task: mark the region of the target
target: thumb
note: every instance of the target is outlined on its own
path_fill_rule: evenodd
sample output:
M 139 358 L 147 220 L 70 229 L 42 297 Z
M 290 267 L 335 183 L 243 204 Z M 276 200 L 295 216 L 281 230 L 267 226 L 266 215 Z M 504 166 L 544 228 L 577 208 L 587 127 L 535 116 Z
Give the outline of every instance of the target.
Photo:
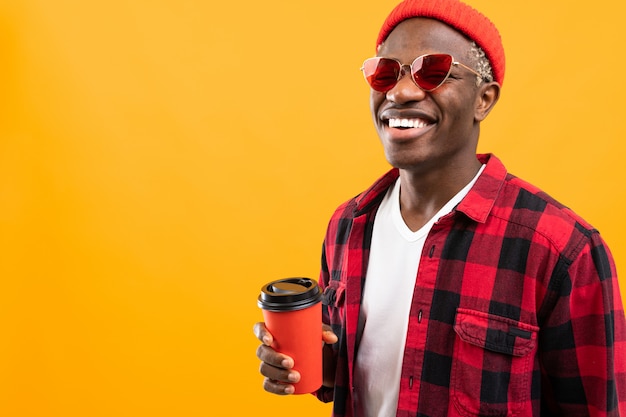
M 333 344 L 337 342 L 338 341 L 338 337 L 337 336 L 328 325 L 324 325 L 322 329 L 322 339 L 324 343 L 329 344 Z

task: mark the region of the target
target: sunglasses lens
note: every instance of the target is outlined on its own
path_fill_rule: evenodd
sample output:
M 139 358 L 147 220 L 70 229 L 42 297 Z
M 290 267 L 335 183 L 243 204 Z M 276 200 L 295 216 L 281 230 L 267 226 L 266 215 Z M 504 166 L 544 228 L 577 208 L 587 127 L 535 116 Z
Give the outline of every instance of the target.
M 366 80 L 373 89 L 380 92 L 385 92 L 390 90 L 397 83 L 399 74 L 401 70 L 400 64 L 396 61 L 392 59 L 375 57 L 366 60 L 363 65 L 363 73 Z
M 452 56 L 445 54 L 432 54 L 418 57 L 411 66 L 412 77 L 417 85 L 425 91 L 432 91 L 441 85 L 447 78 L 451 70 L 453 60 Z M 363 73 L 366 80 L 373 89 L 380 92 L 387 92 L 395 86 L 399 79 L 402 71 L 402 65 L 396 60 L 387 58 L 375 57 L 366 60 L 363 65 Z
M 452 56 L 444 54 L 434 54 L 432 55 L 427 55 L 417 58 L 412 65 L 412 75 L 417 85 L 421 88 L 427 91 L 433 90 L 440 86 L 446 79 L 450 72 L 453 60 Z

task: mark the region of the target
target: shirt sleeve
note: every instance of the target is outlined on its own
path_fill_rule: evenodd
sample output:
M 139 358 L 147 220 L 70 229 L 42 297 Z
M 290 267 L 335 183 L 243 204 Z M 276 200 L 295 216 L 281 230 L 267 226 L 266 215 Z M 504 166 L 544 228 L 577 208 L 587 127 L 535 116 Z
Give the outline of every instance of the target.
M 614 263 L 610 251 L 597 232 L 593 231 L 581 245 L 581 249 L 560 277 L 553 277 L 549 290 L 554 296 L 554 305 L 541 330 L 539 347 L 540 351 L 542 414 L 570 416 L 626 416 L 626 322 Z
M 330 279 L 329 267 L 326 261 L 326 245 L 324 244 L 322 248 L 322 254 L 321 269 L 318 283 L 326 297 L 326 289 L 328 286 Z M 321 386 L 314 394 L 321 402 L 333 402 L 334 391 L 333 388 Z M 330 320 L 328 308 L 328 303 L 326 299 L 323 299 L 322 310 L 322 320 L 324 324 L 330 324 Z

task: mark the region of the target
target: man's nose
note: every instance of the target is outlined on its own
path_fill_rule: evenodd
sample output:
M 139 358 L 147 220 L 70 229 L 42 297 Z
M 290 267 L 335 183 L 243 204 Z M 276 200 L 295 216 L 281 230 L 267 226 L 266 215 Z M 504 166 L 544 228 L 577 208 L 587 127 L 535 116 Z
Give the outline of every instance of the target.
M 413 101 L 419 101 L 424 99 L 427 93 L 419 87 L 417 85 L 412 78 L 412 75 L 410 71 L 404 71 L 401 77 L 393 88 L 386 92 L 386 96 L 388 100 L 397 103 L 402 104 Z

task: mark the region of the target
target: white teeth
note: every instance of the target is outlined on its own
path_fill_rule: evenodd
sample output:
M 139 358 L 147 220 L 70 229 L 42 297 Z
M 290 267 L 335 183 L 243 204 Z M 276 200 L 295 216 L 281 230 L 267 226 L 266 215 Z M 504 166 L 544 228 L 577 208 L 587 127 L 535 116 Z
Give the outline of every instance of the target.
M 428 125 L 423 120 L 417 119 L 397 119 L 393 118 L 388 120 L 389 127 L 395 128 L 399 127 L 408 128 L 422 128 Z

